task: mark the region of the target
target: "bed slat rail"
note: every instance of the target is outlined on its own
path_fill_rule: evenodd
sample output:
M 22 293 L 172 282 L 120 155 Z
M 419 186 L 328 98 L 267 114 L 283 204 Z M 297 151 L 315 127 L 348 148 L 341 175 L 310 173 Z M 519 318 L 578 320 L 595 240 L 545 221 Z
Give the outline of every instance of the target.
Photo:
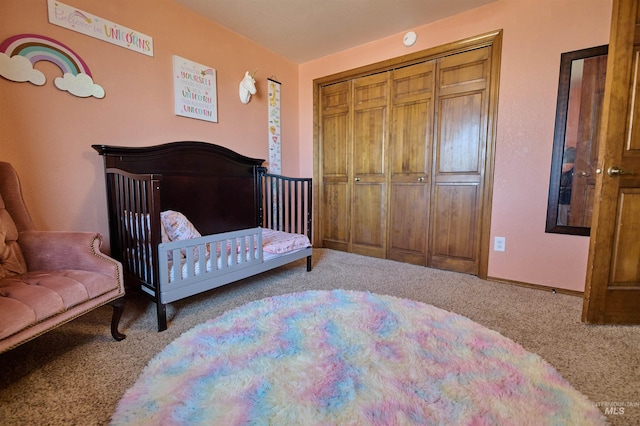
M 303 234 L 312 240 L 312 178 L 294 178 L 262 172 L 260 176 L 261 182 L 259 186 L 262 190 L 261 221 L 262 227 L 285 232 Z
M 192 239 L 161 243 L 158 247 L 160 270 L 160 283 L 166 283 L 161 292 L 159 303 L 168 303 L 203 291 L 196 286 L 204 279 L 213 280 L 217 277 L 227 274 L 231 271 L 239 271 L 244 268 L 248 268 L 263 262 L 263 252 L 257 248 L 262 247 L 262 235 L 261 228 L 254 228 L 245 230 L 210 235 Z
M 122 262 L 125 274 L 133 278 L 143 286 L 155 291 L 155 285 L 158 274 L 157 252 L 154 248 L 160 243 L 159 217 L 155 220 L 151 220 L 151 214 L 159 214 L 160 208 L 159 200 L 160 183 L 163 176 L 155 174 L 132 174 L 116 168 L 106 168 L 107 193 L 109 200 L 109 211 L 111 252 L 114 257 Z M 157 230 L 152 231 L 151 226 L 158 226 Z

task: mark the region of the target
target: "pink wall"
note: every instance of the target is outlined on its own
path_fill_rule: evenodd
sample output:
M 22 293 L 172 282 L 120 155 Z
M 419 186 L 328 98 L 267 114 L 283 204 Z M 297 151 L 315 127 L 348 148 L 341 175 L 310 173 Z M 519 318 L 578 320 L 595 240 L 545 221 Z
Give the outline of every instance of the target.
M 300 161 L 302 170 L 311 170 L 313 166 L 313 137 L 312 84 L 314 79 L 503 28 L 503 44 L 500 86 L 491 235 L 506 237 L 506 252 L 489 252 L 489 276 L 497 278 L 580 291 L 584 290 L 588 245 L 588 237 L 544 233 L 560 58 L 561 53 L 608 43 L 612 0 L 499 0 L 486 6 L 431 24 L 416 28 L 407 28 L 418 33 L 418 42 L 411 49 L 403 46 L 401 33 L 301 65 L 299 74 L 300 136 Z
M 612 0 L 499 0 L 484 7 L 428 25 L 410 29 L 418 32 L 418 43 L 409 49 L 401 45 L 402 33 L 298 66 L 169 0 L 139 1 L 117 0 L 65 0 L 67 4 L 153 37 L 155 56 L 151 58 L 48 23 L 46 0 L 0 1 L 0 41 L 17 34 L 29 32 L 49 36 L 71 47 L 87 62 L 95 78 L 106 90 L 105 99 L 81 99 L 55 89 L 51 81 L 61 73 L 53 64 L 41 62 L 35 67 L 45 73 L 48 82 L 42 87 L 0 79 L 0 159 L 13 162 L 21 177 L 27 203 L 40 229 L 108 231 L 101 158 L 89 147 L 93 144 L 141 146 L 178 140 L 200 140 L 220 144 L 252 157 L 268 158 L 266 78 L 273 76 L 282 83 L 283 173 L 311 177 L 313 169 L 313 79 L 498 29 L 504 30 L 491 235 L 506 237 L 506 253 L 490 252 L 489 273 L 492 277 L 583 291 L 588 244 L 588 238 L 544 233 L 560 53 L 607 43 Z M 219 123 L 210 123 L 173 115 L 172 58 L 174 54 L 217 69 Z M 237 98 L 237 85 L 245 71 L 257 68 L 258 92 L 248 105 L 242 105 Z
M 169 0 L 140 1 L 120 0 L 65 0 L 63 3 L 153 37 L 155 56 L 150 57 L 48 23 L 46 0 L 0 1 L 0 41 L 20 33 L 34 33 L 48 36 L 70 47 L 87 63 L 95 79 L 107 92 L 103 99 L 75 97 L 54 87 L 53 80 L 61 75 L 61 70 L 51 63 L 41 61 L 35 65 L 48 79 L 44 86 L 13 82 L 0 77 L 0 159 L 13 163 L 21 178 L 27 204 L 38 227 L 44 230 L 96 230 L 108 236 L 102 158 L 89 146 L 96 144 L 142 146 L 181 140 L 197 140 L 220 144 L 252 157 L 268 158 L 267 78 L 273 76 L 282 83 L 282 109 L 283 173 L 298 174 L 298 94 L 297 65 L 290 62 Z M 172 58 L 174 54 L 217 69 L 218 124 L 174 115 Z M 257 69 L 257 94 L 246 106 L 238 99 L 238 85 L 245 71 Z

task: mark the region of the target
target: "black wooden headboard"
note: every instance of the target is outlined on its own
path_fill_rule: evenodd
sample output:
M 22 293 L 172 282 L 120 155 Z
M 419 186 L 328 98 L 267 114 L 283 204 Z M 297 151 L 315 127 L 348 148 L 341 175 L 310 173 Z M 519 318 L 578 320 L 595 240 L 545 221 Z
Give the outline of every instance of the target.
M 160 210 L 175 210 L 184 213 L 203 235 L 254 227 L 261 224 L 260 180 L 258 174 L 265 160 L 246 157 L 222 146 L 203 142 L 183 141 L 145 147 L 128 147 L 101 145 L 91 145 L 104 159 L 105 171 L 110 168 L 117 168 L 129 173 L 159 175 Z

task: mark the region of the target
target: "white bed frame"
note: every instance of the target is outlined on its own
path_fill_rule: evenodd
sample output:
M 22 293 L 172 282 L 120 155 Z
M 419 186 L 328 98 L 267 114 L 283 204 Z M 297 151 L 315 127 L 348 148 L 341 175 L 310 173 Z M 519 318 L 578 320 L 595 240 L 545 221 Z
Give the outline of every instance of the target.
M 270 270 L 298 260 L 310 257 L 313 249 L 309 247 L 284 254 L 264 256 L 261 227 L 249 229 L 205 236 L 199 238 L 158 244 L 160 272 L 159 281 L 159 303 L 166 304 Z M 219 258 L 206 253 L 206 245 L 213 247 L 220 246 L 229 248 L 220 250 Z M 183 251 L 187 257 L 183 262 L 169 261 L 169 251 L 174 259 L 179 259 Z M 153 297 L 151 289 L 143 289 Z M 251 245 L 257 248 L 250 251 Z M 217 267 L 206 267 L 207 264 Z M 195 253 L 199 253 L 196 260 Z

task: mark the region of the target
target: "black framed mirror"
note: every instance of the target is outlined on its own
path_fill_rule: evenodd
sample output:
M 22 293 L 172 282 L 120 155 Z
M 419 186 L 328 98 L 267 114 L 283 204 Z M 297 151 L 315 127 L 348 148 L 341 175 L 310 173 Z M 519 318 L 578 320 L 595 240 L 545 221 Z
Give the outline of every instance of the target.
M 609 46 L 605 45 L 561 54 L 561 58 L 554 138 L 547 211 L 546 232 L 589 236 L 590 232 L 598 155 L 598 150 L 608 50 Z

